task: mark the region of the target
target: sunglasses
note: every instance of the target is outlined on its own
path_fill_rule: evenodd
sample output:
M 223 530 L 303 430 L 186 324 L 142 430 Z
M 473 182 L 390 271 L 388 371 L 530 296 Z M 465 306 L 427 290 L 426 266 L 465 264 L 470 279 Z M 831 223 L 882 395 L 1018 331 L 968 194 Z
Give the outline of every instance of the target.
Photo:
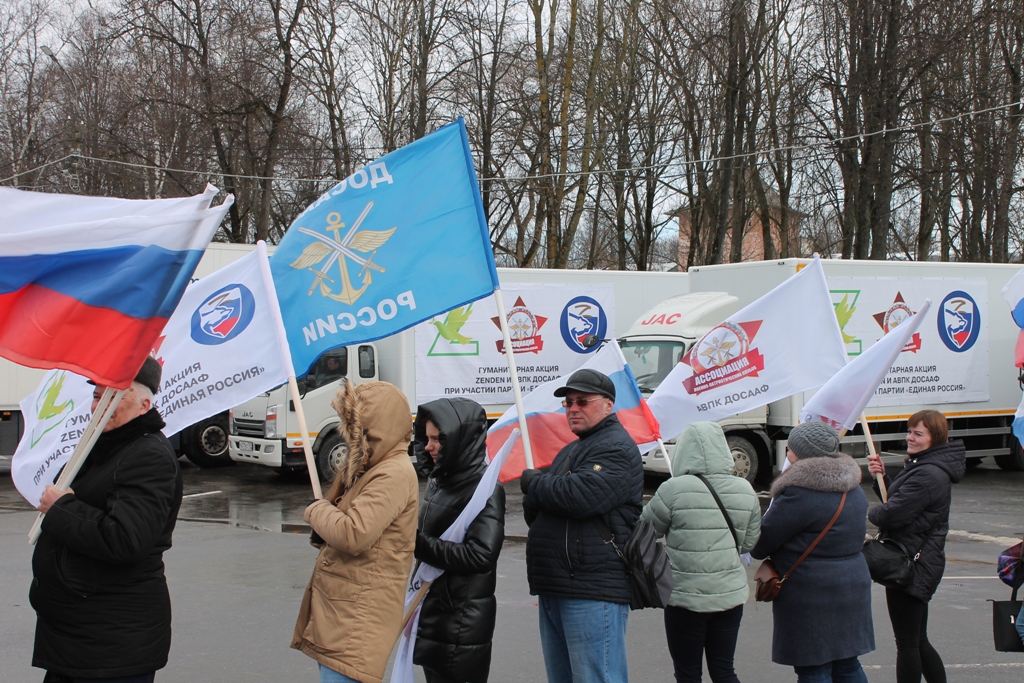
M 566 408 L 571 408 L 574 404 L 584 409 L 589 404 L 603 400 L 605 397 L 592 397 L 590 398 L 567 398 L 562 400 L 561 405 Z

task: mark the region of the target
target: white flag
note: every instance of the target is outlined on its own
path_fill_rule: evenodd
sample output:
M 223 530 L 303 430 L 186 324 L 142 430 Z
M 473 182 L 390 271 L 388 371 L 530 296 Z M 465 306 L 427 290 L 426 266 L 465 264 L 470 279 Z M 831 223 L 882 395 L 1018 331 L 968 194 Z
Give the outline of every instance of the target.
M 452 524 L 439 538 L 460 544 L 464 539 L 467 528 L 483 509 L 494 491 L 501 468 L 521 434 L 515 428 L 499 451 L 490 462 L 467 505 Z M 414 683 L 415 679 L 413 660 L 421 603 L 415 607 L 415 613 L 400 636 L 390 683 Z M 426 584 L 431 583 L 443 574 L 443 570 L 421 562 L 410 582 L 405 603 L 405 612 L 407 613 L 421 588 Z
M 153 351 L 163 367 L 161 390 L 153 402 L 167 424 L 163 432 L 169 436 L 203 419 L 233 407 L 261 393 L 286 382 L 293 372 L 264 245 L 261 241 L 254 252 L 191 285 L 168 322 Z
M 691 422 L 716 420 L 749 410 L 803 391 L 821 386 L 846 364 L 846 353 L 820 261 L 817 256 L 812 263 L 768 293 L 715 327 L 694 344 L 648 400 L 648 405 L 659 423 L 663 437 L 675 437 Z
M 820 420 L 829 424 L 838 431 L 853 429 L 865 407 L 914 333 L 919 327 L 932 304 L 928 299 L 924 304 L 913 317 L 892 329 L 866 351 L 852 360 L 829 380 L 804 406 L 800 414 L 800 422 Z
M 166 423 L 163 433 L 170 436 L 190 425 L 235 406 L 287 381 L 293 370 L 272 281 L 264 242 L 252 253 L 189 286 L 152 351 L 162 366 L 161 390 L 154 396 L 154 405 Z M 90 417 L 93 387 L 81 376 L 57 369 L 46 374 L 39 388 L 21 403 L 26 429 L 12 461 L 12 478 L 20 493 L 36 507 L 42 492 L 69 459 Z
M 24 433 L 11 462 L 11 477 L 18 491 L 32 506 L 37 507 L 46 485 L 53 484 L 57 474 L 70 457 L 90 419 L 94 387 L 88 384 L 86 378 L 65 370 L 55 369 L 45 374 L 37 390 L 20 402 L 24 425 Z

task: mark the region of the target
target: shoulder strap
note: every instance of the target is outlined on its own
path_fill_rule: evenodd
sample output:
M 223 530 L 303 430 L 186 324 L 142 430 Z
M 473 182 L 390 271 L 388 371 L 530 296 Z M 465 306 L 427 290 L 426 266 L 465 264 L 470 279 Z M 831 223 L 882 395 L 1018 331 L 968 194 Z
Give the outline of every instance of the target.
M 591 518 L 591 522 L 598 531 L 605 543 L 610 544 L 614 551 L 629 569 L 629 563 L 622 551 L 615 542 L 614 535 L 599 515 Z
M 847 492 L 843 492 L 839 505 L 835 513 L 827 525 L 810 545 L 797 561 L 793 564 L 782 578 L 783 581 L 804 561 L 835 523 L 843 510 L 847 496 Z
M 691 473 L 696 477 L 702 481 L 709 490 L 715 500 L 727 523 L 738 552 L 740 548 L 737 534 L 730 516 L 727 511 L 719 495 L 710 482 L 700 473 Z

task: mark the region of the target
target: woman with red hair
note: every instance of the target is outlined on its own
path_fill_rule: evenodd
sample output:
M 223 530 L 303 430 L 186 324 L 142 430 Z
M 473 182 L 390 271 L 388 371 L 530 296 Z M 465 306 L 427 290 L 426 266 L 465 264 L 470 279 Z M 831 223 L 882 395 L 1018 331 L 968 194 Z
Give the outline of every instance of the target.
M 927 638 L 928 604 L 943 575 L 945 563 L 944 547 L 948 531 L 952 484 L 959 482 L 966 471 L 965 450 L 962 440 L 948 441 L 948 420 L 936 410 L 922 410 L 908 418 L 907 447 L 908 457 L 901 472 L 891 481 L 886 477 L 887 501 L 869 510 L 867 519 L 879 528 L 882 536 L 898 541 L 916 561 L 912 582 L 904 588 L 886 586 L 886 599 L 897 647 L 897 683 L 918 683 L 923 678 L 928 683 L 945 683 L 947 679 L 941 657 Z M 871 475 L 886 473 L 878 455 L 868 457 Z

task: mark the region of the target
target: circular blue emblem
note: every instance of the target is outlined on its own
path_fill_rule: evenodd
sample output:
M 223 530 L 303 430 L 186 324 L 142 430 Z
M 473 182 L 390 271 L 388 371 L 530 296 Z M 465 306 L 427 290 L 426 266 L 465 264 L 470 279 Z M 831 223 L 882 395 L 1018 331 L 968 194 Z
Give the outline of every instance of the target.
M 570 349 L 579 354 L 585 354 L 597 351 L 599 344 L 587 349 L 583 344 L 583 340 L 590 335 L 595 335 L 600 339 L 604 339 L 607 332 L 607 315 L 599 303 L 591 297 L 585 296 L 578 296 L 569 301 L 563 309 L 560 316 L 560 329 L 563 340 Z
M 191 318 L 191 337 L 195 342 L 205 345 L 218 345 L 231 340 L 245 330 L 252 320 L 255 312 L 255 300 L 249 289 L 241 284 L 229 284 L 208 297 L 194 312 Z
M 938 310 L 937 321 L 938 335 L 947 348 L 954 352 L 960 353 L 968 351 L 976 342 L 980 334 L 981 326 L 981 314 L 975 301 L 967 292 L 957 290 L 948 294 L 942 301 Z

